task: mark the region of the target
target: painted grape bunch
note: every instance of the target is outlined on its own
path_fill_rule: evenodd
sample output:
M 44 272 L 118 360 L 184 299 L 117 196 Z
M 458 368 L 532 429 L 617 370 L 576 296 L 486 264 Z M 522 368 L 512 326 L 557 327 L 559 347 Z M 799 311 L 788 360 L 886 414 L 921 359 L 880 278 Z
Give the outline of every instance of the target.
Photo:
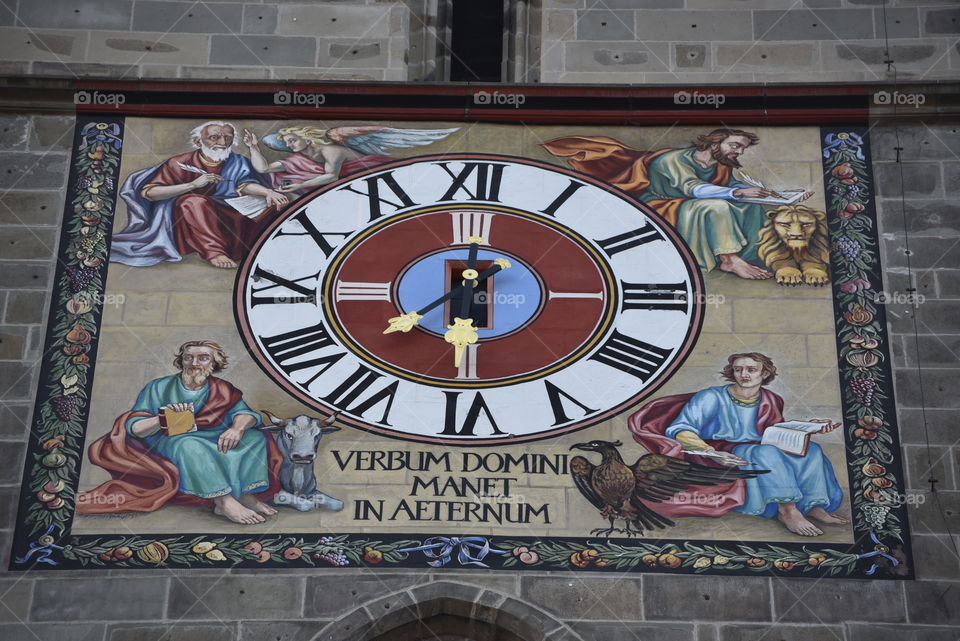
M 870 406 L 872 402 L 875 388 L 875 383 L 872 378 L 864 376 L 854 376 L 850 382 L 850 388 L 861 405 L 866 406 Z
M 842 255 L 848 260 L 851 261 L 855 260 L 859 254 L 861 249 L 861 244 L 857 241 L 847 236 L 841 236 L 837 241 L 837 246 Z
M 87 288 L 96 274 L 96 269 L 91 267 L 69 266 L 66 269 L 69 279 L 71 290 L 75 293 L 81 292 Z
M 878 529 L 883 527 L 886 521 L 890 508 L 889 506 L 883 506 L 867 504 L 862 507 L 862 510 L 867 521 L 871 528 Z
M 349 565 L 349 561 L 344 553 L 343 549 L 337 549 L 339 550 L 329 552 L 322 554 L 317 553 L 312 556 L 318 560 L 322 560 L 334 566 L 344 566 Z M 330 537 L 322 537 L 319 542 L 324 545 L 332 542 L 334 540 Z

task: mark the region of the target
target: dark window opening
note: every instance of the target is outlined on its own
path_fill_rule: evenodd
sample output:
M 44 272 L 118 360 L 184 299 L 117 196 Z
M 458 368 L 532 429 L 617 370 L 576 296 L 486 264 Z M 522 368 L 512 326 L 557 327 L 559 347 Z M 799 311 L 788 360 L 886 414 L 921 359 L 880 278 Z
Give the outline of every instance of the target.
M 468 82 L 501 82 L 503 70 L 504 0 L 452 0 L 451 5 L 450 80 Z

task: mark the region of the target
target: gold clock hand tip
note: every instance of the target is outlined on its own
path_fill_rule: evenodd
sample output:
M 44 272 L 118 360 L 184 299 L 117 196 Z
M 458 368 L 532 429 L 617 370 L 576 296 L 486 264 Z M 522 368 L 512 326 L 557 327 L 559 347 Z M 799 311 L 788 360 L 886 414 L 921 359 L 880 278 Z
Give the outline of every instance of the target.
M 383 335 L 399 331 L 405 333 L 410 331 L 413 327 L 417 325 L 419 321 L 423 316 L 415 312 L 411 312 L 399 316 L 388 319 L 388 328 L 383 331 Z
M 485 240 L 481 237 L 477 236 L 471 236 L 466 239 L 468 244 L 483 244 Z
M 498 258 L 493 261 L 496 265 L 501 266 L 501 269 L 507 269 L 511 267 L 510 263 L 507 259 L 503 258 Z
M 472 325 L 473 321 L 471 318 L 463 319 L 455 316 L 453 325 L 448 325 L 448 331 L 443 335 L 446 342 L 453 344 L 454 348 L 454 365 L 459 368 L 462 358 L 466 346 L 477 342 L 478 338 L 477 330 Z

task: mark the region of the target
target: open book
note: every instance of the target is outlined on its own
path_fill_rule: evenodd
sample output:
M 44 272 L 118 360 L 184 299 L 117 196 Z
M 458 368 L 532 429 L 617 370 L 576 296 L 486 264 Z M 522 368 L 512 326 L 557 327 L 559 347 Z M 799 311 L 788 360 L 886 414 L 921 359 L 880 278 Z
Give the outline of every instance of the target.
M 765 429 L 762 435 L 761 444 L 773 445 L 787 453 L 798 456 L 805 456 L 809 443 L 812 434 L 821 432 L 827 424 L 796 420 L 778 423 Z
M 777 198 L 772 196 L 763 198 L 738 198 L 736 202 L 750 203 L 766 205 L 791 205 L 799 201 L 804 194 L 804 190 L 791 191 L 779 192 L 784 198 Z

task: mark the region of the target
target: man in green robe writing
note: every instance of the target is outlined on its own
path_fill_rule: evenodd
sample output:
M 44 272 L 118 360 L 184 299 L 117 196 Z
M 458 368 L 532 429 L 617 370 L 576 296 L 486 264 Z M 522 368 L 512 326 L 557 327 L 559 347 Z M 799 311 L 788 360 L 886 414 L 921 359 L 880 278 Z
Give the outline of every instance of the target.
M 629 193 L 652 208 L 677 229 L 692 251 L 702 269 L 709 271 L 716 268 L 747 279 L 765 279 L 773 276 L 769 271 L 755 264 L 758 236 L 765 219 L 763 206 L 744 201 L 780 195 L 763 187 L 747 184 L 734 178 L 732 169 L 740 167 L 739 158 L 750 147 L 759 143 L 759 137 L 754 133 L 736 129 L 720 128 L 699 136 L 692 146 L 676 149 L 670 148 L 653 151 L 640 151 L 608 137 L 572 136 L 553 140 L 542 145 L 552 154 L 566 158 L 572 167 L 601 179 Z M 813 192 L 805 192 L 797 202 L 807 199 Z

